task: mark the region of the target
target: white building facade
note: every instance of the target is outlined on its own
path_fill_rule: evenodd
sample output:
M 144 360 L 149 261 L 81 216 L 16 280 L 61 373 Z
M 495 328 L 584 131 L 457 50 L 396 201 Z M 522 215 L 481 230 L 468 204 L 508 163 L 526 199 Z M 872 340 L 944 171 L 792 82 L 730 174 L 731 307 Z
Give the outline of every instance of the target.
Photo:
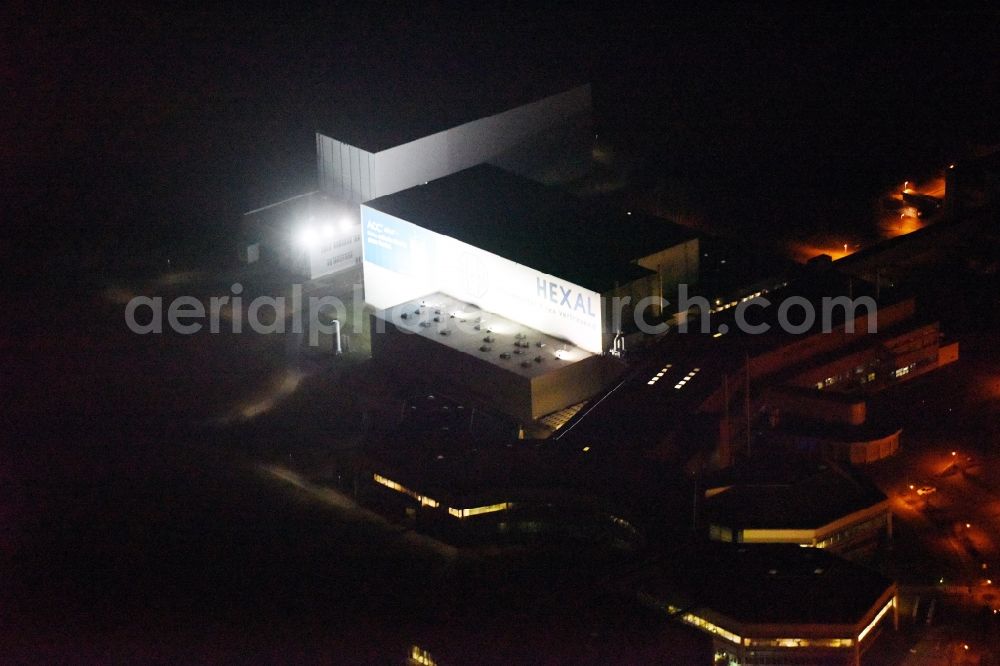
M 311 279 L 350 269 L 362 263 L 362 235 L 359 205 L 374 198 L 398 192 L 485 162 L 545 183 L 581 176 L 588 167 L 591 138 L 591 89 L 588 83 L 514 108 L 390 146 L 379 145 L 376 138 L 358 142 L 360 147 L 318 132 L 316 138 L 319 191 L 307 196 L 325 201 L 327 211 L 304 213 L 301 205 L 283 207 L 290 212 L 286 219 L 277 220 L 273 210 L 267 233 L 250 232 L 241 253 L 246 262 L 252 257 L 281 257 L 283 264 Z M 244 215 L 249 226 L 262 227 L 256 220 L 267 207 Z
M 320 133 L 316 134 L 317 162 L 320 189 L 328 194 L 358 203 L 413 187 L 482 163 L 489 163 L 526 177 L 542 181 L 554 179 L 559 174 L 578 175 L 585 162 L 591 130 L 591 86 L 586 84 L 497 114 L 475 120 L 394 146 L 376 150 L 351 145 Z

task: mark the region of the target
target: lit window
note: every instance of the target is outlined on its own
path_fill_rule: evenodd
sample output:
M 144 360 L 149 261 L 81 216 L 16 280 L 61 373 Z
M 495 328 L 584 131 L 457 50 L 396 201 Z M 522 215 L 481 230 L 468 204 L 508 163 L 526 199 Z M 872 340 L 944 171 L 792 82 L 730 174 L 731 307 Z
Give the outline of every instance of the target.
M 378 474 L 373 474 L 373 480 L 377 483 L 400 493 L 411 497 L 419 502 L 423 506 L 429 506 L 435 509 L 441 505 L 438 502 L 430 498 L 417 493 L 405 487 L 398 483 Z
M 895 597 L 885 605 L 868 625 L 860 633 L 857 640 L 861 642 L 865 637 L 878 623 L 895 603 Z
M 411 646 L 409 662 L 416 664 L 419 664 L 423 666 L 436 666 L 436 664 L 429 652 L 417 646 Z
M 743 644 L 753 647 L 770 647 L 793 648 L 822 647 L 827 648 L 844 648 L 853 646 L 853 639 L 847 638 L 775 638 L 771 639 L 746 639 Z
M 708 621 L 691 613 L 685 613 L 679 616 L 679 619 L 685 623 L 726 639 L 733 643 L 738 644 L 742 643 L 742 638 L 738 635 Z M 672 605 L 668 605 L 667 610 L 670 614 L 675 615 L 682 610 Z
M 655 384 L 672 366 L 671 364 L 667 364 L 646 383 L 651 386 Z
M 504 502 L 492 505 L 463 509 L 457 509 L 450 507 L 448 509 L 449 514 L 459 518 L 463 518 L 488 513 L 507 510 L 513 507 L 513 503 Z

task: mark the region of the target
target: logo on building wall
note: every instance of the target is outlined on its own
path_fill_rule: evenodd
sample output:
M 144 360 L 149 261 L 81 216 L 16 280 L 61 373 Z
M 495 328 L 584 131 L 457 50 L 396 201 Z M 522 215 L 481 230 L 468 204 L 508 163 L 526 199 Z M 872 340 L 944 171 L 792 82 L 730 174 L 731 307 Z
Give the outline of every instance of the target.
M 591 317 L 597 317 L 592 295 L 584 293 L 571 287 L 566 287 L 554 281 L 545 279 L 537 276 L 536 281 L 537 294 L 540 298 L 576 314 Z
M 414 246 L 420 245 L 412 226 L 392 218 L 380 212 L 369 209 L 365 211 L 363 230 L 363 240 L 365 259 L 370 262 L 401 274 L 408 275 L 412 273 L 417 259 L 414 255 Z

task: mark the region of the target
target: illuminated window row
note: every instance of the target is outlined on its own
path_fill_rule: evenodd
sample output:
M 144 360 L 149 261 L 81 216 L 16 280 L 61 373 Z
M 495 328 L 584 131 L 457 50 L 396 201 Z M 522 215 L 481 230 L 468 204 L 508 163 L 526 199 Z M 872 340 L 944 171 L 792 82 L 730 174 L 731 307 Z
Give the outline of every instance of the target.
M 820 548 L 825 548 L 843 541 L 848 540 L 864 533 L 871 533 L 886 529 L 888 519 L 886 514 L 881 514 L 862 522 L 852 525 L 823 538 L 815 543 L 815 547 Z
M 436 508 L 440 507 L 440 503 L 432 498 L 422 495 L 398 483 L 378 474 L 373 474 L 373 480 L 379 484 L 417 500 L 421 505 Z M 491 505 L 460 509 L 448 507 L 448 513 L 459 518 L 464 518 L 513 508 L 514 504 L 510 502 L 504 502 Z
M 500 503 L 486 506 L 462 509 L 448 508 L 448 513 L 459 518 L 464 518 L 477 515 L 506 510 L 513 508 L 513 503 L 507 502 Z
M 667 610 L 670 614 L 675 615 L 683 622 L 690 625 L 719 636 L 736 644 L 740 644 L 742 640 L 740 636 L 721 627 L 703 618 L 697 616 L 692 613 L 685 613 L 678 615 L 681 609 L 671 605 L 667 605 Z
M 396 482 L 386 478 L 378 474 L 373 474 L 373 480 L 377 483 L 393 490 L 411 497 L 419 502 L 423 506 L 428 506 L 435 508 L 440 506 L 439 502 L 409 489 Z
M 755 293 L 723 304 L 720 299 L 716 299 L 715 302 L 716 307 L 710 311 L 712 312 L 718 312 L 735 307 L 740 304 L 769 293 L 769 289 L 763 289 Z
M 679 389 L 683 388 L 686 383 L 693 379 L 696 374 L 700 371 L 700 368 L 695 368 L 691 371 L 674 386 L 675 389 Z
M 757 647 L 802 648 L 816 647 L 825 648 L 845 648 L 853 646 L 853 640 L 849 638 L 789 638 L 755 639 L 746 638 L 744 641 L 744 646 Z
M 895 597 L 892 598 L 881 610 L 874 618 L 859 634 L 857 639 L 860 644 L 868 633 L 875 627 L 884 616 L 895 604 Z
M 651 386 L 655 384 L 672 366 L 672 364 L 667 364 L 646 383 Z
M 847 638 L 744 638 L 692 613 L 681 613 L 682 609 L 672 605 L 666 605 L 665 609 L 671 614 L 677 617 L 684 623 L 725 639 L 737 645 L 741 644 L 748 647 L 799 648 L 851 648 L 854 644 L 854 639 Z M 870 631 L 893 605 L 894 599 L 882 610 L 859 637 L 858 642 Z

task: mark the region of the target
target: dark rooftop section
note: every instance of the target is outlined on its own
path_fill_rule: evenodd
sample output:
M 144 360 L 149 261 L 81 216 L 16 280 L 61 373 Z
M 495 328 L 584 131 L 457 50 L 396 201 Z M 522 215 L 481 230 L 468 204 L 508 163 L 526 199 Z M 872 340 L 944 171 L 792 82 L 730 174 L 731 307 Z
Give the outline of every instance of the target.
M 810 463 L 793 460 L 777 460 L 770 458 L 765 462 L 755 462 L 752 466 L 744 465 L 728 471 L 710 485 L 731 487 L 705 500 L 704 512 L 707 522 L 737 529 L 811 529 L 821 527 L 852 513 L 866 509 L 886 501 L 886 497 L 875 485 L 851 468 L 831 463 Z
M 371 76 L 362 91 L 340 91 L 331 99 L 318 100 L 314 115 L 317 132 L 369 152 L 377 152 L 482 118 L 497 114 L 585 84 L 578 76 L 533 72 L 513 75 L 509 72 L 485 72 L 481 71 L 464 75 L 460 72 L 443 73 L 438 77 L 427 71 L 421 76 L 402 76 L 387 80 L 381 76 Z
M 565 279 L 599 293 L 653 273 L 630 261 L 691 239 L 696 235 L 683 227 L 662 219 L 598 208 L 563 192 L 489 165 L 479 165 L 417 187 L 369 201 L 365 205 L 537 270 Z
M 741 546 L 729 544 L 699 543 L 677 550 L 661 565 L 639 577 L 633 586 L 659 600 L 698 613 L 699 609 L 710 609 L 740 622 L 752 624 L 793 624 L 858 625 L 893 583 L 878 573 L 819 549 L 786 544 Z
M 781 331 L 776 315 L 780 303 L 789 297 L 800 296 L 817 305 L 816 312 L 822 312 L 821 299 L 825 296 L 851 295 L 855 297 L 876 294 L 871 284 L 835 271 L 801 267 L 784 287 L 765 295 L 772 307 L 749 307 L 746 318 L 750 325 L 767 324 L 770 328 L 766 333 L 755 335 L 741 333 L 735 321 L 736 308 L 717 311 L 710 318 L 710 331 L 717 331 L 722 323 L 729 327 L 729 333 L 718 337 L 700 331 L 699 317 L 693 317 L 689 332 L 681 333 L 676 326 L 647 348 L 638 350 L 625 379 L 568 421 L 553 438 L 571 447 L 606 445 L 604 449 L 620 451 L 625 447 L 673 454 L 696 453 L 698 437 L 716 437 L 707 432 L 699 433 L 694 416 L 710 397 L 722 391 L 724 375 L 739 374 L 747 361 L 778 350 L 821 332 L 822 317 L 817 315 L 815 325 L 801 335 Z M 878 334 L 862 335 L 829 354 L 836 358 L 879 340 Z M 882 307 L 907 299 L 905 292 L 882 288 L 877 304 Z M 807 355 L 786 368 L 793 375 L 824 360 L 822 356 Z M 835 308 L 831 320 L 833 328 L 844 324 L 845 308 Z M 696 374 L 680 385 L 680 381 L 696 370 Z M 857 313 L 863 317 L 868 311 L 862 306 Z M 915 325 L 912 319 L 898 328 Z M 887 333 L 895 329 L 885 327 Z

